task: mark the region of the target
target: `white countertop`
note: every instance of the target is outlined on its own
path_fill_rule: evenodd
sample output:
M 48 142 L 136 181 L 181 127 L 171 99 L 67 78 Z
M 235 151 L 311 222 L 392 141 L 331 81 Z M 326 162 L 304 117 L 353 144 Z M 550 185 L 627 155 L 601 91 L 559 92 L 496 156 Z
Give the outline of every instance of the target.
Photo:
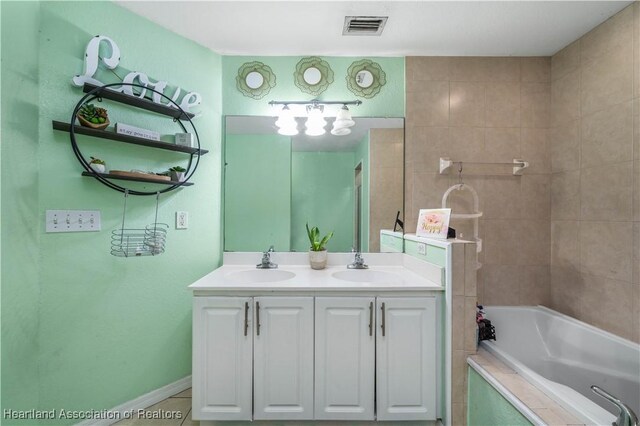
M 354 255 L 343 253 L 329 254 L 328 267 L 322 270 L 313 270 L 308 266 L 308 253 L 273 253 L 272 261 L 279 264 L 279 268 L 272 270 L 258 270 L 255 266 L 261 258 L 261 253 L 225 253 L 224 265 L 203 277 L 188 287 L 195 293 L 202 294 L 207 292 L 236 291 L 245 292 L 249 291 L 260 292 L 266 291 L 307 292 L 317 293 L 342 291 L 355 292 L 370 291 L 379 292 L 402 291 L 440 291 L 444 289 L 442 285 L 442 268 L 400 253 L 368 253 L 363 255 L 370 268 L 365 270 L 348 270 L 346 266 Z M 373 276 L 378 272 L 382 273 L 372 282 L 368 282 L 366 277 L 360 283 L 336 278 L 333 274 L 346 271 L 354 277 L 359 278 L 356 274 L 363 273 L 363 277 Z M 245 271 L 257 271 L 263 282 L 259 282 L 243 279 L 242 275 Z M 296 275 L 291 278 L 281 280 L 279 271 L 287 271 Z

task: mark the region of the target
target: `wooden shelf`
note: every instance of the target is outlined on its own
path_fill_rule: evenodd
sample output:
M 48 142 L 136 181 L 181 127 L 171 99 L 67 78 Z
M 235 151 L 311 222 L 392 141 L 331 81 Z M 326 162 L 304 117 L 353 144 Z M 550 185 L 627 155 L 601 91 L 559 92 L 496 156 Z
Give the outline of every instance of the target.
M 168 106 L 156 103 L 147 98 L 142 98 L 111 90 L 107 88 L 97 92 L 96 94 L 105 99 L 108 99 L 129 105 L 150 111 L 168 116 L 179 119 L 193 118 L 196 114 L 188 113 L 183 113 L 179 110 Z M 82 90 L 87 93 L 99 87 L 93 84 L 85 83 Z
M 151 140 L 117 133 L 113 131 L 105 130 L 99 130 L 81 126 L 79 125 L 74 125 L 74 132 L 77 134 L 81 134 L 99 138 L 112 140 L 132 144 L 161 149 L 192 154 L 205 155 L 209 150 L 199 150 L 196 148 L 182 146 L 165 142 Z M 68 123 L 54 120 L 52 123 L 53 129 L 61 131 L 70 132 L 70 124 Z
M 91 173 L 86 171 L 82 172 L 82 176 L 95 178 L 96 176 L 100 176 L 107 179 L 111 179 L 132 181 L 150 183 L 166 185 L 177 185 L 181 182 L 174 181 L 160 180 L 143 178 L 122 176 L 118 175 L 114 175 L 106 173 L 98 174 L 100 173 Z M 182 186 L 191 186 L 194 184 L 190 182 L 182 183 Z

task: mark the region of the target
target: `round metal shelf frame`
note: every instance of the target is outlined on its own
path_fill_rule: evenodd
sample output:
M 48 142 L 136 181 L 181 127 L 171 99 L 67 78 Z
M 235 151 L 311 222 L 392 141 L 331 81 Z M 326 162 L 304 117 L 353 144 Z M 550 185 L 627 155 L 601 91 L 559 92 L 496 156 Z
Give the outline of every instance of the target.
M 126 83 L 125 82 L 108 84 L 97 87 L 86 93 L 76 105 L 71 116 L 69 134 L 70 132 L 70 140 L 74 154 L 85 170 L 101 183 L 110 188 L 123 193 L 127 192 L 132 195 L 149 196 L 169 192 L 182 186 L 190 179 L 195 172 L 199 164 L 200 156 L 199 152 L 201 147 L 198 133 L 190 117 L 177 103 L 167 96 L 160 92 L 148 87 L 133 83 Z M 142 191 L 134 190 L 121 186 L 98 174 L 92 169 L 87 161 L 83 156 L 76 142 L 75 131 L 74 126 L 77 114 L 83 104 L 96 99 L 100 102 L 102 102 L 101 92 L 115 86 L 129 86 L 136 88 L 144 89 L 159 95 L 163 98 L 171 103 L 175 108 L 181 112 L 181 116 L 187 118 L 195 136 L 197 143 L 198 152 L 190 154 L 188 165 L 184 180 L 176 185 L 172 185 L 160 191 Z M 173 121 L 179 124 L 184 133 L 188 133 L 185 126 L 179 118 L 173 118 Z M 195 165 L 194 162 L 194 154 L 196 156 Z

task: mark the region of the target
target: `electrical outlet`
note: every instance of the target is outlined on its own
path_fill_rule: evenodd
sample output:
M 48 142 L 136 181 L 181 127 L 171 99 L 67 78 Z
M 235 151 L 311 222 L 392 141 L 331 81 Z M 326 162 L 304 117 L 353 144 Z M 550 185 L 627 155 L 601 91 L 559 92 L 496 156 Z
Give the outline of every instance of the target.
M 100 211 L 59 210 L 46 210 L 46 218 L 45 229 L 47 233 L 74 232 L 95 232 L 101 230 L 101 220 Z
M 417 244 L 418 254 L 422 255 L 426 255 L 427 249 L 427 245 L 424 243 L 419 243 Z
M 184 211 L 177 211 L 176 214 L 176 229 L 187 229 L 188 227 L 188 212 Z

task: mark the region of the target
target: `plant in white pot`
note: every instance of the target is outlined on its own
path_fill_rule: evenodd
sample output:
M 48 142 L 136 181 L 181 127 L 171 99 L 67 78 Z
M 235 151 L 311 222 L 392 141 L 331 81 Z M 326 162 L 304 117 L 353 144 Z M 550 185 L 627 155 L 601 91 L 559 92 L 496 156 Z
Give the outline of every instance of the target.
M 180 182 L 184 182 L 185 176 L 186 169 L 180 166 L 175 166 L 169 169 L 169 170 L 172 182 L 173 181 Z
M 326 245 L 333 235 L 333 231 L 329 233 L 320 240 L 320 232 L 318 227 L 309 228 L 308 222 L 306 228 L 310 242 L 309 259 L 311 268 L 318 270 L 326 268 L 327 258 L 327 252 Z
M 97 173 L 105 173 L 106 169 L 106 165 L 104 161 L 98 158 L 94 157 L 90 157 L 91 161 L 89 163 L 90 167 Z

